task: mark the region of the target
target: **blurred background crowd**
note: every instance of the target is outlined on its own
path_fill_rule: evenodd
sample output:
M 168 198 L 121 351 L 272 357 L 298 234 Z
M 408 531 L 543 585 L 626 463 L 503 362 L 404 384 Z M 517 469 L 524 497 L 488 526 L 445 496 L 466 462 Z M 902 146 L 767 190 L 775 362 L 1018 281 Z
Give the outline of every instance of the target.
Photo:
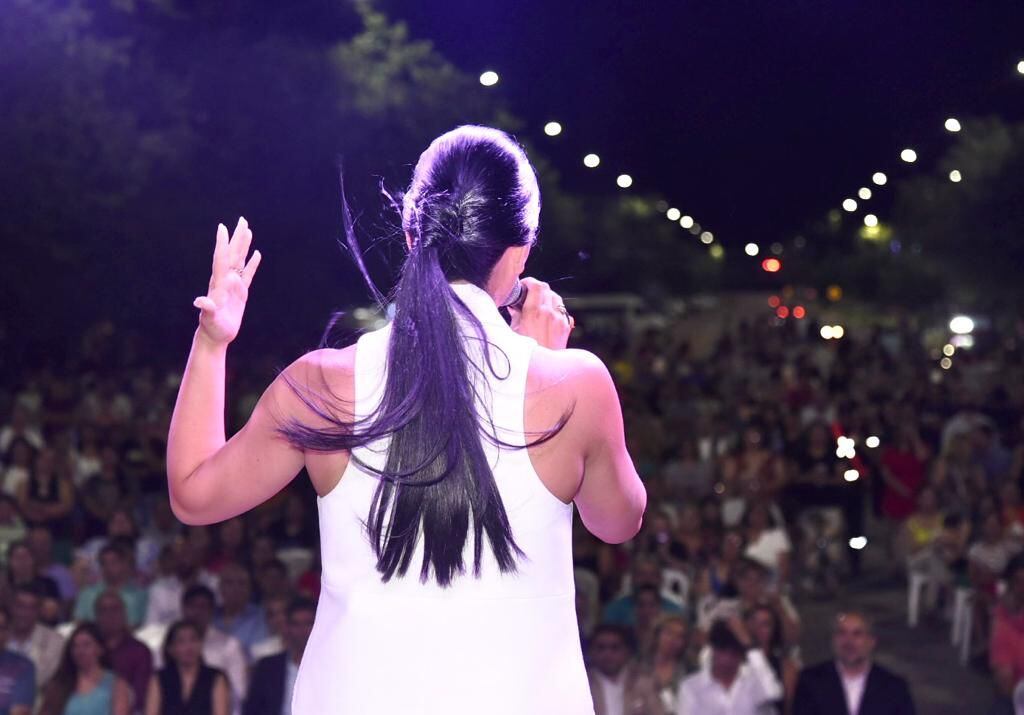
M 633 333 L 614 325 L 584 333 L 582 343 L 608 363 L 620 390 L 631 452 L 648 489 L 649 505 L 642 532 L 629 542 L 610 546 L 589 535 L 577 518 L 574 551 L 580 632 L 599 712 L 637 715 L 700 711 L 710 683 L 756 678 L 751 713 L 817 713 L 803 655 L 802 604 L 827 602 L 836 614 L 832 643 L 837 660 L 871 658 L 875 640 L 871 611 L 846 609 L 844 597 L 873 553 L 886 577 L 906 582 L 909 623 L 921 629 L 952 629 L 964 667 L 988 671 L 993 707 L 1005 709 L 1024 674 L 1024 567 L 1016 557 L 1024 544 L 1024 506 L 1020 494 L 1024 455 L 1024 378 L 1018 337 L 976 333 L 971 349 L 956 349 L 955 369 L 943 370 L 910 323 L 850 329 L 842 339 L 825 340 L 812 320 L 782 320 L 770 311 L 737 322 L 698 349 L 670 322 Z M 164 461 L 168 423 L 180 374 L 179 362 L 133 351 L 129 336 L 97 324 L 73 353 L 31 355 L 5 372 L 0 390 L 2 477 L 0 481 L 0 633 L 8 660 L 0 660 L 0 682 L 23 683 L 9 691 L 47 713 L 186 712 L 183 698 L 204 698 L 212 712 L 281 712 L 313 618 L 319 587 L 316 497 L 303 474 L 268 504 L 217 526 L 185 527 L 174 518 L 167 499 Z M 267 361 L 229 361 L 229 432 L 240 427 L 272 376 Z

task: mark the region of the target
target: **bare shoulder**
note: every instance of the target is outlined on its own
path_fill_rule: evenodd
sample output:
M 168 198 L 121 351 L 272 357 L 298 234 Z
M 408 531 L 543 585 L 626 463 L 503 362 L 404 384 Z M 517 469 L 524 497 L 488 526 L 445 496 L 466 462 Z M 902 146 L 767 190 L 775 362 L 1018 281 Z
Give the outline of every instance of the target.
M 530 368 L 531 380 L 539 387 L 553 386 L 559 384 L 573 391 L 583 394 L 590 390 L 601 390 L 612 384 L 610 372 L 602 360 L 592 352 L 581 349 L 552 350 L 539 345 L 535 350 Z
M 321 407 L 351 402 L 354 392 L 353 380 L 354 376 L 355 345 L 341 349 L 323 348 L 304 353 L 281 371 L 267 390 L 275 405 L 293 417 L 312 418 L 313 413 L 305 402 L 309 400 Z

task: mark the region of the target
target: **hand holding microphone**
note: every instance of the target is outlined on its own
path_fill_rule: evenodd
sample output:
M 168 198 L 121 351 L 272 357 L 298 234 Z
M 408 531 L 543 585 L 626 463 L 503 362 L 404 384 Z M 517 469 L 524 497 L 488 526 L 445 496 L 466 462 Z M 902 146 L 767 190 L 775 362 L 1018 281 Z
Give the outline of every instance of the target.
M 522 278 L 503 306 L 508 309 L 512 318 L 511 327 L 517 333 L 533 338 L 542 346 L 557 350 L 565 348 L 570 334 L 575 325 L 575 320 L 566 310 L 563 299 L 551 289 L 547 283 L 531 278 Z

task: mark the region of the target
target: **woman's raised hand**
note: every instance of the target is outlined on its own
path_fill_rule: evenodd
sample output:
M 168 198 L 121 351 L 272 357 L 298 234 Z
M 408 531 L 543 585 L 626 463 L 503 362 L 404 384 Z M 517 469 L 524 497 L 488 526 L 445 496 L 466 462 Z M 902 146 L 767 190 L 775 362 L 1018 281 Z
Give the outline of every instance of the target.
M 201 310 L 199 330 L 207 340 L 216 344 L 229 344 L 238 334 L 252 279 L 260 263 L 261 255 L 258 250 L 246 261 L 252 238 L 252 233 L 244 217 L 240 217 L 233 235 L 229 241 L 227 228 L 222 224 L 218 225 L 212 268 L 212 272 L 207 295 L 195 298 L 193 305 Z
M 511 326 L 513 330 L 523 335 L 534 338 L 540 345 L 551 349 L 560 350 L 566 347 L 569 336 L 575 325 L 575 320 L 566 310 L 563 299 L 545 283 L 532 278 L 524 278 L 520 281 L 527 287 L 527 297 L 521 309 L 510 308 Z

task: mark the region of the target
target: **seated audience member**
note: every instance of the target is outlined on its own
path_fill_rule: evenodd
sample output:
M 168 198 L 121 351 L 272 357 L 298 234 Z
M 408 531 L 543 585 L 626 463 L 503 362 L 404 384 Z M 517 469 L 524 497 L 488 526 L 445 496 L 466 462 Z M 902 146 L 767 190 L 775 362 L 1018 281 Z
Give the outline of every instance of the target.
M 51 578 L 39 573 L 34 554 L 25 540 L 14 542 L 8 547 L 6 565 L 5 592 L 9 593 L 18 588 L 23 587 L 30 588 L 40 594 L 44 601 L 52 602 L 50 606 L 44 604 L 43 611 L 51 611 L 55 603 L 58 611 L 60 610 L 60 590 L 56 582 Z
M 37 682 L 40 686 L 45 685 L 51 678 L 59 666 L 64 647 L 64 639 L 53 629 L 39 622 L 42 597 L 32 589 L 23 587 L 16 590 L 11 603 L 11 625 L 8 649 L 27 657 L 35 666 Z
M 243 711 L 243 715 L 278 715 L 283 712 L 289 712 L 292 693 L 300 662 L 313 625 L 316 607 L 312 601 L 299 599 L 289 604 L 287 611 L 287 622 L 284 633 L 285 651 L 259 660 L 254 667 Z
M 662 579 L 662 569 L 657 557 L 640 554 L 633 559 L 631 573 L 630 593 L 611 602 L 605 609 L 603 616 L 603 622 L 631 626 L 635 624 L 636 614 L 636 594 L 638 589 L 643 586 L 650 586 L 660 591 Z M 682 610 L 669 600 L 662 597 L 662 609 L 667 612 L 678 613 Z
M 166 626 L 182 617 L 182 599 L 185 592 L 190 587 L 201 584 L 212 590 L 216 588 L 217 580 L 213 575 L 201 568 L 197 552 L 189 539 L 179 538 L 171 545 L 165 546 L 161 553 L 160 559 L 159 576 L 148 586 L 147 611 L 144 621 L 147 626 Z
M 793 702 L 792 715 L 832 715 L 845 712 L 861 715 L 915 715 L 914 704 L 906 680 L 872 661 L 872 657 L 877 643 L 871 622 L 863 613 L 848 611 L 838 615 L 835 622 L 832 642 L 834 659 L 805 669 L 800 673 Z
M 129 684 L 133 692 L 133 713 L 143 712 L 148 684 L 153 672 L 153 659 L 149 648 L 143 643 L 132 636 L 127 619 L 125 604 L 119 592 L 109 588 L 99 595 L 95 603 L 96 626 L 107 647 L 113 672 Z
M 676 715 L 762 715 L 769 706 L 783 698 L 783 689 L 765 655 L 756 645 L 740 618 L 734 617 L 728 621 L 718 620 L 713 623 L 708 634 L 710 657 L 700 671 L 684 679 L 680 684 L 677 699 Z
M 77 595 L 77 585 L 69 568 L 65 565 L 54 560 L 54 544 L 52 535 L 49 530 L 44 527 L 33 527 L 27 534 L 26 540 L 33 553 L 38 573 L 42 576 L 49 577 L 57 584 L 62 602 L 73 602 Z
M 223 567 L 231 563 L 247 563 L 248 533 L 245 520 L 240 516 L 224 521 L 216 526 L 212 555 L 207 562 L 206 567 L 210 572 L 219 575 Z
M 221 603 L 214 618 L 213 625 L 223 632 L 233 636 L 239 640 L 248 653 L 253 646 L 267 637 L 269 633 L 264 616 L 263 608 L 252 601 L 252 589 L 250 572 L 247 568 L 236 562 L 224 564 L 219 575 L 219 584 Z
M 145 715 L 168 715 L 191 714 L 228 715 L 231 711 L 231 692 L 224 672 L 205 664 L 203 654 L 203 637 L 198 626 L 188 621 L 178 621 L 169 627 L 163 649 L 163 667 L 150 678 L 147 691 Z
M 292 597 L 292 585 L 289 579 L 287 566 L 281 560 L 274 558 L 254 571 L 259 601 L 263 603 L 272 598 L 283 598 L 289 601 Z
M 99 594 L 110 589 L 116 590 L 121 596 L 125 605 L 129 623 L 134 628 L 142 624 L 145 616 L 147 605 L 147 591 L 132 583 L 133 573 L 132 557 L 127 544 L 115 540 L 103 547 L 100 553 L 101 574 L 102 578 L 100 582 L 84 589 L 79 594 L 75 605 L 74 616 L 77 621 L 95 620 L 94 606 Z
M 800 620 L 795 608 L 789 598 L 768 587 L 768 574 L 762 565 L 749 559 L 743 559 L 737 566 L 735 574 L 735 597 L 718 598 L 712 607 L 704 609 L 699 615 L 698 627 L 706 632 L 714 620 L 729 620 L 742 614 L 759 605 L 765 605 L 772 608 L 777 614 L 781 623 L 784 642 L 789 645 L 797 643 L 799 639 Z
M 0 493 L 0 554 L 7 555 L 11 545 L 22 540 L 26 534 L 26 526 L 18 511 L 18 507 L 14 498 L 7 494 Z
M 57 672 L 46 685 L 43 694 L 43 701 L 39 711 L 39 715 L 130 715 L 133 695 L 130 686 L 111 671 L 108 650 L 94 624 L 84 623 L 77 626 L 69 637 Z
M 743 517 L 742 525 L 745 532 L 746 540 L 745 556 L 763 565 L 769 572 L 771 579 L 774 583 L 785 583 L 789 578 L 790 555 L 792 547 L 786 532 L 777 522 L 768 503 L 759 501 L 749 505 Z
M 242 644 L 234 637 L 224 633 L 212 625 L 215 608 L 215 600 L 213 592 L 202 584 L 189 588 L 183 597 L 182 609 L 184 617 L 196 625 L 202 638 L 202 654 L 204 662 L 224 672 L 227 677 L 232 694 L 232 712 L 239 712 L 246 688 L 247 680 L 247 661 Z
M 678 687 L 683 678 L 693 669 L 690 657 L 689 640 L 689 624 L 683 616 L 672 614 L 663 614 L 658 619 L 654 627 L 650 646 L 644 664 L 645 672 L 652 678 L 655 689 L 665 713 L 675 713 L 677 704 Z
M 27 480 L 20 485 L 17 494 L 17 499 L 21 513 L 29 526 L 43 526 L 51 530 L 55 537 L 65 537 L 69 531 L 69 517 L 74 505 L 73 488 L 69 480 L 59 473 L 56 468 L 53 450 L 47 447 L 40 450 L 36 455 L 33 467 Z
M 0 474 L 0 493 L 7 497 L 16 497 L 20 490 L 21 485 L 27 481 L 31 473 L 37 450 L 29 441 L 19 437 L 13 440 L 8 449 L 4 449 L 5 455 L 2 461 L 5 467 Z
M 266 657 L 280 653 L 285 649 L 284 636 L 288 620 L 288 610 L 290 599 L 283 596 L 274 596 L 264 599 L 263 604 L 269 636 L 251 646 L 250 653 L 251 660 L 254 662 Z
M 1003 575 L 1010 560 L 1020 551 L 1018 545 L 1012 540 L 1006 537 L 1002 520 L 998 511 L 992 510 L 982 520 L 980 537 L 970 546 L 967 556 L 969 580 L 974 590 L 974 617 L 976 640 L 986 648 L 990 631 L 990 619 L 997 602 L 997 584 Z
M 800 669 L 800 664 L 796 647 L 787 645 L 783 640 L 781 620 L 775 609 L 764 604 L 755 606 L 746 613 L 745 622 L 754 644 L 758 648 L 764 653 L 777 678 L 783 687 L 783 698 L 775 704 L 776 710 L 781 713 L 788 712 L 791 703 Z
M 1006 701 L 1012 698 L 1017 684 L 1024 680 L 1024 555 L 1018 555 L 1013 558 L 1007 566 L 1005 575 L 1006 591 L 1001 601 L 995 608 L 990 645 L 990 662 L 999 695 Z
M 0 605 L 0 715 L 31 715 L 36 693 L 36 684 L 35 667 L 29 659 L 6 648 L 12 619 L 6 608 Z
M 645 715 L 649 713 L 661 715 L 661 704 L 651 677 L 643 674 L 639 665 L 632 657 L 632 639 L 628 628 L 614 624 L 600 624 L 595 630 L 591 637 L 588 676 L 595 709 L 595 715 L 608 715 L 621 713 L 625 715 Z

